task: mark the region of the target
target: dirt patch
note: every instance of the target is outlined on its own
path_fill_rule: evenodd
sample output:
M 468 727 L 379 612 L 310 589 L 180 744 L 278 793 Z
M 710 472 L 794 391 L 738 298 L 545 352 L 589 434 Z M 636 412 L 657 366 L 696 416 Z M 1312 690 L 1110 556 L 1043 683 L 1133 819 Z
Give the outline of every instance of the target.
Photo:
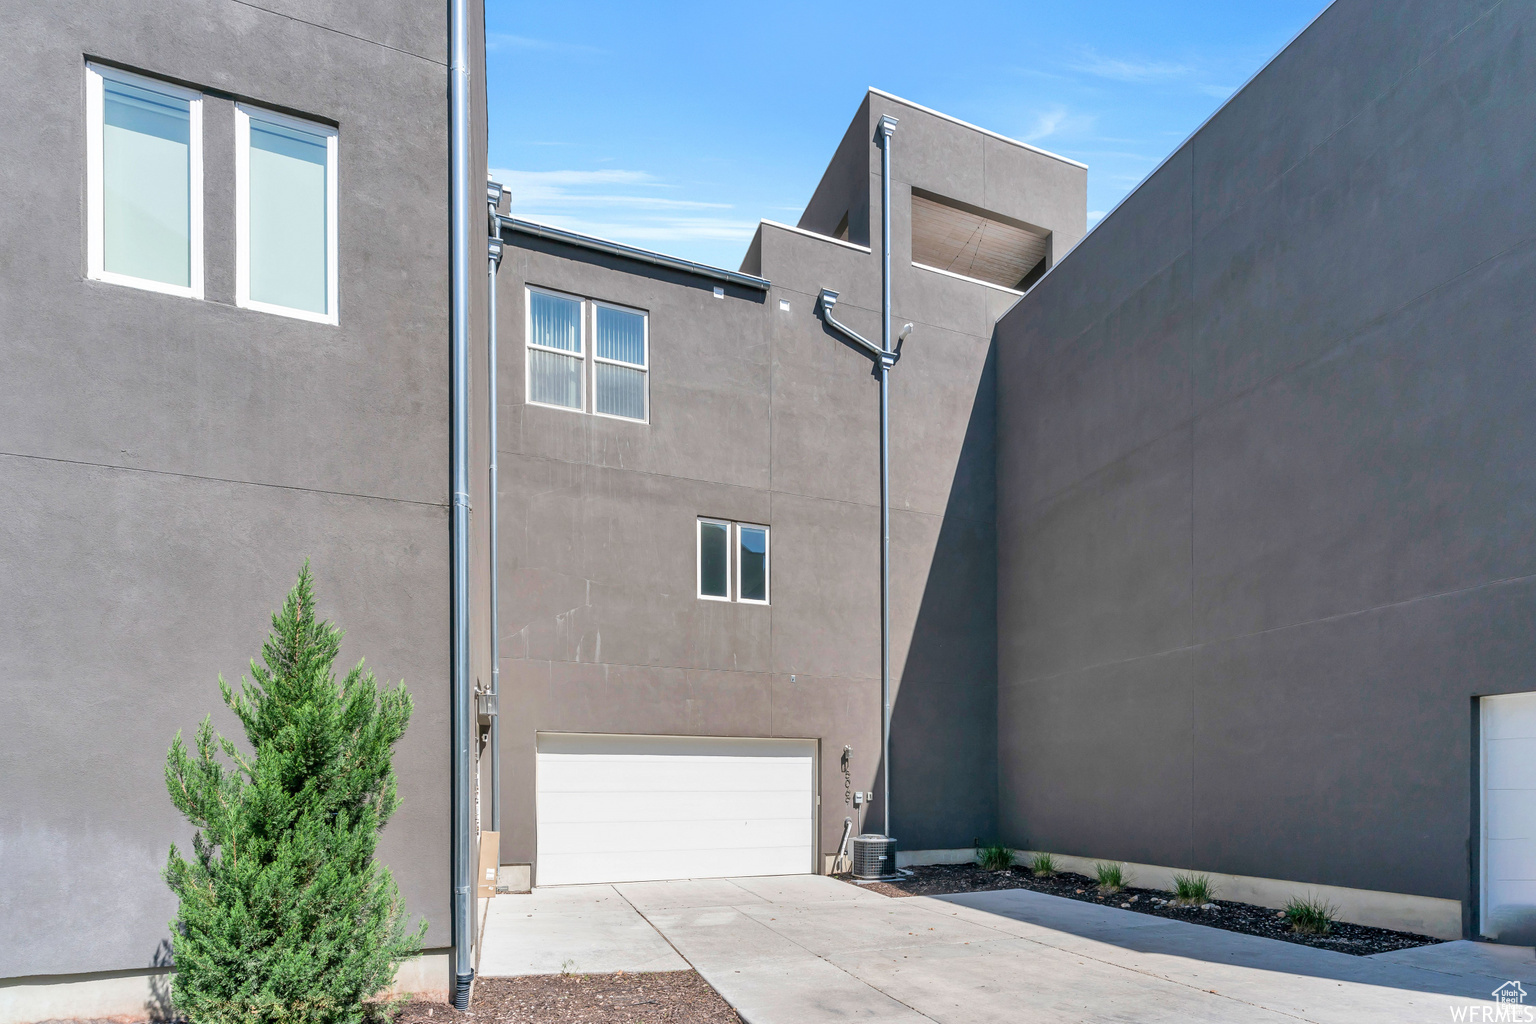
M 866 884 L 859 886 L 891 897 L 928 896 L 1022 888 L 1058 896 L 1178 920 L 1362 956 L 1437 943 L 1442 940 L 1416 934 L 1341 922 L 1334 924 L 1328 935 L 1307 935 L 1293 931 L 1289 922 L 1274 909 L 1218 899 L 1202 907 L 1181 907 L 1170 902 L 1170 892 L 1130 887 L 1113 894 L 1100 893 L 1094 880 L 1072 873 L 1060 873 L 1050 878 L 1037 878 L 1021 865 L 1002 871 L 988 871 L 975 864 L 922 866 L 906 869 L 911 873 L 901 880 Z M 841 875 L 839 879 L 852 883 L 850 875 Z
M 461 1013 L 446 1003 L 412 1000 L 400 1005 L 392 1017 L 374 1018 L 389 1024 L 742 1024 L 741 1019 L 719 994 L 694 971 L 679 972 L 547 975 L 512 978 L 487 978 L 476 981 L 470 1009 Z M 39 1024 L 135 1024 L 146 1020 L 142 1016 L 99 1019 L 53 1019 Z
M 679 972 L 545 975 L 510 978 L 487 978 L 476 981 L 470 1009 L 460 1013 L 447 1004 L 415 1001 L 403 1005 L 394 1016 L 394 1024 L 623 1024 L 741 1024 L 741 1019 L 719 994 L 694 971 Z

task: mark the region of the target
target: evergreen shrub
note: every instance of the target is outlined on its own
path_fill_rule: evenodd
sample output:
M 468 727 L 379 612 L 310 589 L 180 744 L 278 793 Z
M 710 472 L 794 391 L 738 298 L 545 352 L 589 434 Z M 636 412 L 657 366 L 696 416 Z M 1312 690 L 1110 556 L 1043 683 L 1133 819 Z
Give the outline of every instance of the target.
M 214 732 L 210 716 L 199 725 L 191 754 L 178 734 L 168 753 L 165 776 L 172 802 L 196 828 L 190 859 L 171 846 L 165 877 L 180 903 L 172 928 L 174 1009 L 195 1024 L 356 1024 L 379 1011 L 369 1000 L 392 984 L 399 963 L 418 954 L 427 924 L 408 934 L 403 901 L 389 871 L 374 860 L 379 834 L 398 804 L 391 752 L 407 727 L 413 704 L 403 685 L 382 691 L 360 661 L 338 685 L 332 667 L 341 643 L 342 630 L 316 616 L 313 581 L 307 560 L 296 584 L 272 619 L 272 631 L 238 692 L 219 678 L 223 701 L 243 725 L 248 751 Z

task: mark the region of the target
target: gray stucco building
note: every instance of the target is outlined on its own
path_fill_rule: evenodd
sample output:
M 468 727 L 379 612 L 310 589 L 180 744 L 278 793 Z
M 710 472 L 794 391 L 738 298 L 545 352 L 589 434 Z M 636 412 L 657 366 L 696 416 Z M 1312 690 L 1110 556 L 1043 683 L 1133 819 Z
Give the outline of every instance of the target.
M 218 699 L 217 676 L 237 682 L 267 633 L 268 618 L 309 556 L 325 613 L 347 629 L 342 661 L 365 656 L 382 679 L 408 681 L 416 713 L 396 755 L 402 805 L 380 845 L 413 915 L 428 920 L 427 957 L 402 983 L 444 989 L 449 941 L 449 505 L 447 27 L 443 5 L 414 0 L 335 7 L 197 0 L 6 3 L 0 77 L 13 100 L 0 115 L 0 197 L 8 211 L 0 223 L 0 573 L 9 594 L 0 634 L 0 1016 L 8 1020 L 138 1013 L 163 983 L 167 926 L 176 906 L 160 876 L 172 840 L 186 850 L 190 832 L 164 794 L 165 748 L 209 713 L 226 736 L 241 733 Z M 484 211 L 484 81 L 477 73 L 479 100 L 477 207 Z M 486 276 L 477 264 L 480 363 L 484 362 Z M 291 235 L 270 230 L 290 215 Z
M 891 376 L 892 718 L 889 821 L 906 863 L 969 859 L 977 838 L 1055 854 L 1073 868 L 1112 858 L 1154 886 L 1176 869 L 1212 872 L 1228 897 L 1270 904 L 1318 891 L 1362 923 L 1528 943 L 1536 932 L 1536 636 L 1531 625 L 1532 239 L 1534 12 L 1512 4 L 1335 2 L 1086 237 L 1086 167 L 876 90 L 866 93 L 796 226 L 763 221 L 737 270 L 708 267 L 522 220 L 513 194 L 494 217 L 497 429 L 492 459 L 486 263 L 471 274 L 468 407 L 452 404 L 447 30 L 442 7 L 406 0 L 320 16 L 213 0 L 15 5 L 5 43 L 6 137 L 32 139 L 31 157 L 2 159 L 0 565 L 16 610 L 0 622 L 0 918 L 0 1022 L 134 1012 L 162 986 L 171 900 L 159 876 L 169 842 L 186 840 L 160 777 L 166 744 L 216 705 L 215 676 L 237 677 L 303 557 L 312 557 L 326 608 L 382 678 L 407 680 L 418 711 L 396 759 L 404 802 L 381 847 L 431 947 L 400 985 L 441 993 L 452 973 L 452 686 L 461 668 L 483 697 L 473 833 L 499 825 L 503 885 L 828 870 L 845 826 L 880 826 L 880 672 L 877 399 L 870 358 L 823 322 L 817 296 L 836 290 L 838 318 L 869 338 L 880 332 L 880 119 L 896 117 L 891 197 L 894 324 L 912 323 Z M 469 414 L 468 659 L 453 665 L 451 423 Z M 182 236 L 133 225 L 110 199 L 129 146 L 189 186 L 146 190 L 143 209 L 186 211 Z M 263 204 L 328 180 L 310 235 L 273 232 Z M 474 182 L 485 170 L 482 31 L 471 24 Z M 486 507 L 492 464 L 499 477 L 495 567 Z M 496 710 L 500 775 L 485 754 Z
M 892 373 L 893 647 L 897 697 L 892 722 L 894 831 L 908 850 L 954 850 L 995 831 L 994 434 L 992 326 L 1019 291 L 915 262 L 909 246 L 928 244 L 934 260 L 954 264 L 970 235 L 944 236 L 928 222 L 912 228 L 913 195 L 961 220 L 989 221 L 1031 240 L 1009 286 L 1076 242 L 1084 230 L 1084 167 L 872 90 L 865 98 L 798 227 L 763 222 L 742 268 L 751 279 L 659 265 L 509 219 L 499 286 L 502 338 L 522 339 L 530 297 L 557 292 L 647 313 L 650 345 L 648 421 L 596 415 L 596 394 L 573 409 L 523 399 L 525 345 L 503 345 L 502 476 L 503 862 L 532 864 L 539 884 L 539 830 L 559 823 L 539 817 L 537 741 L 573 734 L 793 738 L 810 742 L 820 806 L 795 869 L 824 870 L 853 811 L 849 790 L 874 791 L 880 750 L 877 399 L 870 358 L 829 331 L 816 310 L 820 288 L 839 290 L 838 317 L 870 336 L 878 333 L 881 271 L 868 243 L 872 215 L 878 244 L 880 167 L 875 124 L 886 114 L 899 119 L 893 177 L 894 314 L 915 326 Z M 769 526 L 771 587 L 766 602 L 702 600 L 695 564 L 700 518 Z M 647 868 L 613 836 L 611 858 L 572 879 L 678 869 L 666 862 Z M 582 820 L 619 826 L 633 810 L 616 796 Z M 706 804 L 723 768 L 701 765 L 688 791 Z M 724 795 L 721 818 L 756 814 Z
M 1393 902 L 1342 890 L 1333 897 L 1351 912 L 1450 937 L 1487 934 L 1532 941 L 1529 923 L 1491 920 L 1481 863 L 1507 858 L 1509 903 L 1529 914 L 1536 836 L 1524 824 L 1533 763 L 1525 750 L 1507 780 L 1481 777 L 1503 757 L 1477 722 L 1509 702 L 1479 700 L 1536 688 L 1530 585 L 1532 481 L 1531 280 L 1533 62 L 1523 46 L 1534 24 L 1530 6 L 1492 3 L 1381 4 L 1337 2 L 1184 144 L 997 325 L 1000 830 L 1015 842 L 1065 852 L 1404 896 Z

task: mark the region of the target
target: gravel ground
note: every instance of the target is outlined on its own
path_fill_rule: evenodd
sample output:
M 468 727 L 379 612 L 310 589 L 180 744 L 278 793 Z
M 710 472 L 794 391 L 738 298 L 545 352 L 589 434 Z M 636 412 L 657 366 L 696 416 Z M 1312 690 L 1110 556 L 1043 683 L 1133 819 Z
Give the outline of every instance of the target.
M 695 971 L 680 972 L 549 975 L 477 980 L 470 1009 L 461 1013 L 445 1003 L 413 1001 L 402 1004 L 392 1017 L 392 1024 L 742 1024 L 740 1017 Z M 52 1020 L 40 1024 L 126 1024 L 125 1018 Z
M 470 1009 L 462 1013 L 443 1003 L 413 1002 L 403 1005 L 394 1017 L 394 1024 L 599 1024 L 742 1024 L 736 1012 L 694 971 L 648 973 L 572 974 L 480 979 L 476 982 Z
M 871 883 L 861 886 L 893 897 L 928 896 L 1018 888 L 1025 888 L 1058 896 L 1245 933 L 1358 955 L 1366 955 L 1438 943 L 1437 938 L 1336 921 L 1328 935 L 1307 935 L 1293 931 L 1288 921 L 1274 909 L 1219 899 L 1205 905 L 1214 909 L 1179 907 L 1170 902 L 1167 891 L 1128 887 L 1115 894 L 1100 894 L 1095 880 L 1071 873 L 1060 873 L 1051 878 L 1037 878 L 1019 864 L 1005 871 L 988 871 L 975 864 L 912 867 L 908 876 L 899 881 Z M 851 876 L 841 875 L 842 880 L 852 882 Z

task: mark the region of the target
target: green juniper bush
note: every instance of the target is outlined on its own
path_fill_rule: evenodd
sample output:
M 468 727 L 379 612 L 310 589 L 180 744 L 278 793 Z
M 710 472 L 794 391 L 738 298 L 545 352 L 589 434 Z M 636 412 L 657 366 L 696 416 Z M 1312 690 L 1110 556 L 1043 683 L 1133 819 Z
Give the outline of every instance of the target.
M 222 698 L 244 727 L 249 753 L 214 732 L 210 716 L 199 725 L 192 754 L 178 734 L 169 751 L 165 775 L 172 802 L 196 828 L 190 859 L 171 846 L 165 877 L 180 903 L 172 928 L 174 965 L 173 1000 L 177 1012 L 195 1024 L 356 1024 L 379 1011 L 368 1001 L 392 984 L 399 963 L 417 954 L 427 925 L 407 933 L 403 901 L 389 871 L 373 860 L 379 834 L 398 804 L 391 752 L 407 727 L 413 704 L 403 685 L 382 691 L 360 661 L 338 685 L 332 669 L 343 636 L 340 628 L 316 617 L 313 581 L 307 560 L 280 611 L 272 616 L 272 631 L 238 692 L 219 678 Z

